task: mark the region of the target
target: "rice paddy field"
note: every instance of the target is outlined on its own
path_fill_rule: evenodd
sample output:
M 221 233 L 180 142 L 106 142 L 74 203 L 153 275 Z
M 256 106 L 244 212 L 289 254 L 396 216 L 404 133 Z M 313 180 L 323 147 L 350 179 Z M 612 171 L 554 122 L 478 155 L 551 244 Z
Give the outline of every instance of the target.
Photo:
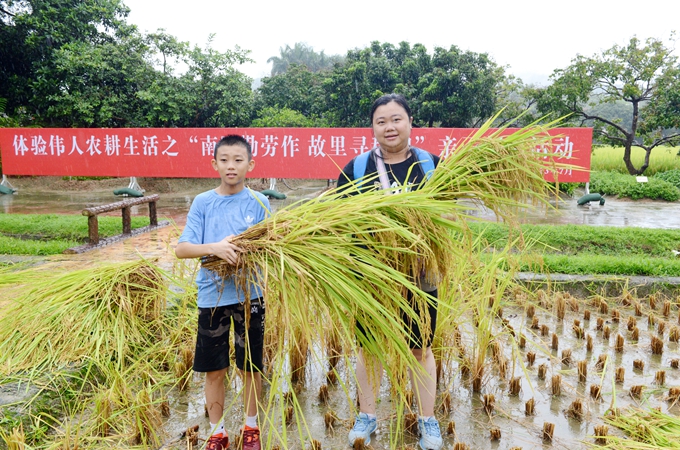
M 591 158 L 591 170 L 596 171 L 609 171 L 618 172 L 626 174 L 628 173 L 623 160 L 624 149 L 622 147 L 600 146 L 594 146 Z M 662 147 L 653 149 L 650 155 L 650 163 L 645 175 L 652 176 L 657 173 L 676 169 L 680 169 L 680 155 L 678 157 L 679 147 Z M 640 167 L 644 161 L 645 151 L 640 148 L 632 148 L 631 159 L 635 167 Z
M 403 311 L 427 330 L 431 324 L 412 309 L 428 299 L 413 279 L 424 273 L 439 285 L 438 319 L 432 346 L 437 364 L 436 415 L 441 424 L 446 449 L 617 448 L 677 448 L 680 431 L 680 291 L 673 287 L 647 293 L 618 280 L 616 294 L 595 287 L 576 298 L 565 285 L 554 282 L 531 287 L 517 281 L 511 255 L 516 253 L 516 240 L 485 254 L 484 238 L 469 232 L 469 205 L 457 204 L 463 198 L 479 204 L 511 223 L 520 206 L 545 204 L 549 188 L 542 178 L 543 163 L 531 157 L 543 130 L 528 129 L 501 140 L 478 136 L 439 166 L 426 186 L 413 192 L 365 193 L 347 202 L 344 194 L 331 193 L 285 208 L 237 237 L 236 244 L 248 250 L 237 268 L 213 259 L 202 263 L 219 274 L 248 273 L 253 281 L 266 286 L 267 312 L 264 383 L 259 416 L 264 449 L 335 449 L 348 447 L 347 434 L 357 410 L 354 367 L 359 342 L 386 368 L 378 395 L 379 427 L 369 449 L 417 449 L 414 427 L 417 409 L 407 371 L 420 367 L 409 350 L 399 317 Z M 177 235 L 168 234 L 158 260 L 130 256 L 123 260 L 83 258 L 0 268 L 0 446 L 9 449 L 201 449 L 209 433 L 200 375 L 192 372 L 196 319 L 194 279 L 199 261 L 173 259 L 172 245 Z M 239 448 L 237 432 L 243 421 L 240 375 L 234 369 L 228 373 L 225 422 L 235 448 Z M 355 319 L 371 331 L 371 338 L 356 335 Z M 404 300 L 405 289 L 413 294 L 413 304 Z

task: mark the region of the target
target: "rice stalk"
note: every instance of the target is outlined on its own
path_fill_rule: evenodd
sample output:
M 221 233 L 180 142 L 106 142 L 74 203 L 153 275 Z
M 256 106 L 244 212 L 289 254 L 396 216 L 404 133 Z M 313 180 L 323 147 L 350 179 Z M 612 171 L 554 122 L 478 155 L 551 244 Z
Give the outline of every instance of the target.
M 605 417 L 606 423 L 623 431 L 627 436 L 626 438 L 612 435 L 607 436 L 606 448 L 617 449 L 651 449 L 655 448 L 674 449 L 680 449 L 680 441 L 678 437 L 680 433 L 680 418 L 672 415 L 666 414 L 654 409 L 645 410 L 637 409 L 630 409 L 618 415 Z
M 52 369 L 72 363 L 80 363 L 87 359 L 98 361 L 114 361 L 122 368 L 138 348 L 146 346 L 158 333 L 161 323 L 161 311 L 165 307 L 166 287 L 159 271 L 147 262 L 141 260 L 127 263 L 111 264 L 70 272 L 51 271 L 38 278 L 8 305 L 0 310 L 0 373 L 7 374 L 33 369 Z

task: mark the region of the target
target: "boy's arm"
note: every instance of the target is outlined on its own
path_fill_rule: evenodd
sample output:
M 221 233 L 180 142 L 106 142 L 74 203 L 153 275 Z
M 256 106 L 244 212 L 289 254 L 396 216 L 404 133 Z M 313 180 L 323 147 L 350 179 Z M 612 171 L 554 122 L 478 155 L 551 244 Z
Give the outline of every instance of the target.
M 175 249 L 175 253 L 178 258 L 194 258 L 213 255 L 225 260 L 231 264 L 236 264 L 238 261 L 239 253 L 243 250 L 230 242 L 234 235 L 229 235 L 221 241 L 213 243 L 201 244 L 196 244 L 185 241 L 178 244 Z

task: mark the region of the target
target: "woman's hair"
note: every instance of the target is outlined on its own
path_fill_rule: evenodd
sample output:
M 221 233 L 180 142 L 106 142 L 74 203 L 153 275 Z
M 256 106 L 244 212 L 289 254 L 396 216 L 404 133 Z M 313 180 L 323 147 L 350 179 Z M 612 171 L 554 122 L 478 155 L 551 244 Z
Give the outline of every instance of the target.
M 385 105 L 391 102 L 395 102 L 404 108 L 409 118 L 412 116 L 411 110 L 406 100 L 403 95 L 394 93 L 386 94 L 380 97 L 374 101 L 371 108 L 369 117 L 371 126 L 372 125 L 375 112 L 378 107 Z

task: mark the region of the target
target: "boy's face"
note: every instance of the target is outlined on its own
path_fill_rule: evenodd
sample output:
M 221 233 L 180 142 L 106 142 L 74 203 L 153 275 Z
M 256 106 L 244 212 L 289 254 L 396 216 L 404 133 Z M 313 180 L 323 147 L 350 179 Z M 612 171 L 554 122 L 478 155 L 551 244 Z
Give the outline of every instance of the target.
M 248 159 L 248 153 L 246 148 L 241 145 L 221 145 L 216 152 L 216 159 L 212 160 L 213 168 L 219 173 L 221 181 L 221 185 L 227 193 L 236 193 L 243 189 L 246 176 L 246 174 L 254 168 L 255 162 Z

